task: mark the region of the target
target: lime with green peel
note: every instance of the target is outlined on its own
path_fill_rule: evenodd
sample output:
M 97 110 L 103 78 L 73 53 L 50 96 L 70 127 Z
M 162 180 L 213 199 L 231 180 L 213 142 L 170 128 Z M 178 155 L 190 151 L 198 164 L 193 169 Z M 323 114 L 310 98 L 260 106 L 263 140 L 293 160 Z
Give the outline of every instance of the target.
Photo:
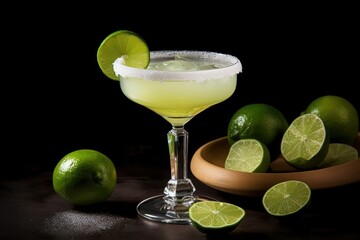
M 266 145 L 271 144 L 278 136 L 283 134 L 288 127 L 288 123 L 284 115 L 279 110 L 272 106 L 267 104 L 261 103 L 255 103 L 246 105 L 240 108 L 234 113 L 229 122 L 228 127 L 228 140 L 231 145 L 238 140 L 247 138 L 251 138 L 256 139 L 262 142 Z
M 88 149 L 81 149 L 69 153 L 62 158 L 57 164 L 54 169 L 52 178 L 54 191 L 68 202 L 74 205 L 82 206 L 96 204 L 104 201 L 112 194 L 117 182 L 117 173 L 113 162 L 105 155 L 99 151 Z
M 285 132 L 282 138 L 280 147 L 282 155 L 289 164 L 298 169 L 306 170 L 316 168 L 325 157 L 329 148 L 329 139 L 326 128 L 323 121 L 318 115 L 309 113 L 298 116 L 293 122 L 291 122 L 288 128 Z
M 327 154 L 325 158 L 319 165 L 320 168 L 335 166 L 351 161 L 352 161 L 358 158 L 358 152 L 356 148 L 350 145 L 342 143 L 330 143 L 329 148 Z
M 307 107 L 304 113 L 312 113 L 316 114 L 323 120 L 329 134 L 331 144 L 332 143 L 337 143 L 354 144 L 358 134 L 359 130 L 359 116 L 357 111 L 353 104 L 346 99 L 339 96 L 330 95 L 326 95 L 318 98 L 312 101 Z
M 238 109 L 232 116 L 228 124 L 227 133 L 228 141 L 231 145 L 237 141 L 237 140 L 250 138 L 259 140 L 267 146 L 275 159 L 280 153 L 279 147 L 282 136 L 289 125 L 287 120 L 282 112 L 276 108 L 270 105 L 262 103 L 255 103 L 246 105 Z
M 257 172 L 267 172 L 270 165 L 270 153 L 266 145 L 259 141 L 255 139 L 241 139 L 232 144 L 230 148 L 224 164 L 225 169 L 233 170 L 237 171 L 254 173 Z
M 149 65 L 150 59 L 150 52 L 147 44 L 142 37 L 135 33 L 131 31 L 125 30 L 119 30 L 112 33 L 105 38 L 100 45 L 97 52 L 97 61 L 100 68 L 105 75 L 109 78 L 113 80 L 119 80 L 119 77 L 117 77 L 113 69 L 113 64 L 117 59 L 121 59 L 121 63 L 127 66 L 137 68 L 145 69 Z
M 189 216 L 192 225 L 201 232 L 207 234 L 224 234 L 228 233 L 232 231 L 238 226 L 245 215 L 245 210 L 240 207 L 233 204 L 224 202 L 216 201 L 201 201 L 193 204 L 189 209 Z
M 302 210 L 309 206 L 311 199 L 311 190 L 309 186 L 304 182 L 296 180 L 289 180 L 282 182 L 278 183 L 269 188 L 264 194 L 262 200 L 263 206 L 268 213 L 274 216 L 289 216 L 298 213 Z

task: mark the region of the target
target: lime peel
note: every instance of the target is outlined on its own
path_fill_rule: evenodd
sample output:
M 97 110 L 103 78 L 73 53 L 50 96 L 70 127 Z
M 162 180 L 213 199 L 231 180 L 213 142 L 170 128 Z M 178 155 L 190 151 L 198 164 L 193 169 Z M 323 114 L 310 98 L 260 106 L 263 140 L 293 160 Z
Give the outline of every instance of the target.
M 105 201 L 112 193 L 116 187 L 117 179 L 117 174 L 115 166 L 111 160 L 104 154 L 98 151 L 90 149 L 79 149 L 67 154 L 58 162 L 53 171 L 52 179 L 55 192 L 68 202 L 74 205 L 82 206 L 96 204 Z

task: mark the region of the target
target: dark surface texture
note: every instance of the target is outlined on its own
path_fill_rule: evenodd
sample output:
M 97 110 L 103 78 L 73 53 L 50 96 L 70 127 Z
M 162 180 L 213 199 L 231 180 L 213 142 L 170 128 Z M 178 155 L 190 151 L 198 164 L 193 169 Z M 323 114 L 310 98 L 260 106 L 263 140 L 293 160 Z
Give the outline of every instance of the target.
M 141 166 L 134 160 L 132 164 L 117 166 L 118 174 L 118 183 L 115 190 L 109 199 L 101 204 L 81 208 L 70 205 L 57 195 L 52 188 L 51 172 L 38 171 L 34 170 L 30 175 L 13 180 L 0 180 L 0 224 L 1 228 L 0 239 L 129 239 L 207 239 L 207 236 L 199 232 L 190 225 L 177 225 L 153 222 L 143 219 L 137 215 L 136 206 L 140 201 L 150 196 L 160 194 L 166 184 L 169 173 L 169 169 L 155 165 Z M 259 197 L 245 197 L 223 193 L 210 188 L 193 178 L 194 183 L 197 188 L 197 194 L 204 195 L 241 206 L 246 211 L 246 215 L 238 227 L 228 235 L 214 239 L 322 239 L 331 240 L 360 239 L 360 230 L 356 216 L 360 215 L 359 195 L 360 185 L 356 184 L 330 189 L 313 191 L 311 206 L 295 219 L 283 221 L 266 213 Z

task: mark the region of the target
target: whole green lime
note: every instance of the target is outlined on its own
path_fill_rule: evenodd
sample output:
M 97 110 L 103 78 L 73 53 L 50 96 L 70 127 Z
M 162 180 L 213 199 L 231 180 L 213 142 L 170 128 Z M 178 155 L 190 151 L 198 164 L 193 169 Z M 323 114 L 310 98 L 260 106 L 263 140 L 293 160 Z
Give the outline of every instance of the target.
M 322 119 L 329 134 L 330 142 L 337 143 L 354 144 L 358 134 L 359 130 L 359 116 L 357 111 L 353 104 L 346 99 L 342 97 L 334 95 L 325 95 L 315 99 L 308 105 L 306 109 L 303 113 L 313 113 L 318 115 Z
M 229 122 L 227 132 L 228 141 L 230 145 L 241 139 L 248 139 L 250 138 L 258 140 L 266 145 L 269 149 L 272 154 L 280 152 L 280 144 L 282 136 L 288 127 L 289 125 L 287 120 L 282 112 L 276 108 L 270 105 L 262 103 L 255 103 L 246 105 L 240 108 L 234 113 Z
M 56 193 L 71 204 L 84 206 L 99 203 L 104 201 L 112 194 L 117 182 L 117 174 L 116 169 L 112 161 L 105 155 L 99 151 L 88 149 L 81 149 L 69 153 L 62 158 L 57 164 L 53 172 L 53 187 Z

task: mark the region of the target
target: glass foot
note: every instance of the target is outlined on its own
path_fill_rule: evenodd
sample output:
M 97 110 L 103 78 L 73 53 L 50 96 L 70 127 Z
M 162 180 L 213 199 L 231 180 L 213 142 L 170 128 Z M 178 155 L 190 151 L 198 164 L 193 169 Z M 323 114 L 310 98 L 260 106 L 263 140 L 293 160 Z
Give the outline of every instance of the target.
M 141 202 L 137 205 L 137 211 L 139 215 L 149 220 L 166 223 L 179 224 L 190 224 L 191 222 L 188 215 L 188 210 L 191 205 L 190 203 L 184 204 L 182 203 L 170 204 L 164 199 L 164 195 L 158 195 L 146 199 Z M 216 200 L 208 197 L 202 196 L 194 196 L 194 201 L 191 202 L 193 203 L 207 200 L 216 201 Z

